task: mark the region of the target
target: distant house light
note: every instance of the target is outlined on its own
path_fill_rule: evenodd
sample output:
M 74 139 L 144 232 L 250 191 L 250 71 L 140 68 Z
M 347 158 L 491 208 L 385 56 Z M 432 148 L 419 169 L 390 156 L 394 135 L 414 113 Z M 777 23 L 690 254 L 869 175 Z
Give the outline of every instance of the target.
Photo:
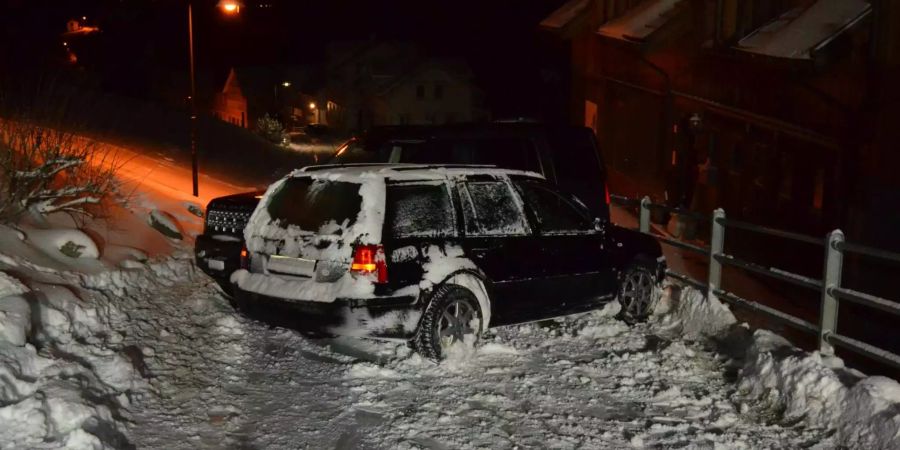
M 284 81 L 282 84 L 282 86 L 286 88 L 291 86 L 291 83 L 288 81 Z
M 317 105 L 316 104 L 315 102 L 310 102 L 309 105 L 309 109 L 311 110 L 315 110 Z

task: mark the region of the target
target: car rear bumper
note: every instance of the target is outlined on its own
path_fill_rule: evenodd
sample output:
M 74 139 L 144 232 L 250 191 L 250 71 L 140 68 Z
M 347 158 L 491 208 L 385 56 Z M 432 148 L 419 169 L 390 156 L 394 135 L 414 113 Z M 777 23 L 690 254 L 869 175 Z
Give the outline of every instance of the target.
M 273 325 L 280 326 L 314 334 L 396 339 L 408 339 L 412 337 L 418 324 L 422 312 L 414 296 L 386 296 L 367 299 L 337 299 L 333 302 L 299 301 L 267 296 L 241 289 L 235 285 L 235 303 L 237 308 L 246 315 Z
M 227 282 L 231 274 L 235 271 L 240 268 L 240 254 L 243 244 L 243 240 L 226 240 L 218 239 L 206 234 L 202 234 L 196 237 L 195 246 L 195 263 L 203 272 L 217 280 L 223 282 Z

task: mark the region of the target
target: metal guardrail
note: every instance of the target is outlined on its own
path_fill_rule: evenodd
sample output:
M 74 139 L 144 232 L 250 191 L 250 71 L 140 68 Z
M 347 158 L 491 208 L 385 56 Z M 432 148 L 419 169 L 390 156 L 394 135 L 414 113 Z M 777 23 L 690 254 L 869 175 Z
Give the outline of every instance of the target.
M 841 287 L 844 253 L 851 253 L 894 263 L 900 263 L 900 254 L 845 242 L 843 232 L 834 229 L 824 239 L 726 218 L 724 210 L 718 209 L 710 216 L 654 203 L 647 197 L 639 200 L 611 194 L 611 199 L 615 204 L 639 208 L 639 231 L 652 236 L 668 245 L 706 255 L 709 260 L 708 283 L 699 282 L 688 275 L 666 270 L 668 276 L 707 291 L 707 295 L 713 295 L 733 305 L 759 312 L 795 328 L 819 336 L 819 351 L 824 354 L 833 354 L 835 346 L 863 355 L 900 369 L 900 355 L 840 334 L 837 330 L 839 303 L 845 301 L 875 309 L 900 317 L 900 302 Z M 823 278 L 817 279 L 744 260 L 724 252 L 725 228 L 738 229 L 777 238 L 786 239 L 824 247 Z M 723 264 L 816 291 L 821 293 L 821 307 L 819 321 L 815 324 L 753 300 L 740 297 L 723 289 L 721 276 Z M 659 210 L 680 215 L 693 220 L 710 220 L 711 227 L 710 244 L 705 247 L 652 232 L 650 224 L 650 210 Z

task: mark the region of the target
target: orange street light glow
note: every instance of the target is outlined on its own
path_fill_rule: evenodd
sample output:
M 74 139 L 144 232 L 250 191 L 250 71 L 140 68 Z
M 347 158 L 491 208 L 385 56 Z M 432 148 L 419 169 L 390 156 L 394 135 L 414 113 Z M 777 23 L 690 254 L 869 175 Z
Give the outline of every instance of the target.
M 219 2 L 219 6 L 223 9 L 225 13 L 230 14 L 240 13 L 240 3 L 233 1 L 224 0 Z
M 314 102 L 310 102 L 309 104 L 309 108 L 312 110 L 316 109 L 316 103 Z

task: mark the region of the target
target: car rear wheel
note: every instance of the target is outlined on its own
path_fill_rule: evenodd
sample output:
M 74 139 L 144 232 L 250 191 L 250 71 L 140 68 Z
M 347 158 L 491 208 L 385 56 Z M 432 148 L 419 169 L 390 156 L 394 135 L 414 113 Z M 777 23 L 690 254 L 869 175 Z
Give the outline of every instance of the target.
M 647 319 L 655 306 L 655 297 L 656 277 L 650 269 L 640 264 L 633 264 L 623 273 L 620 285 L 618 300 L 621 306 L 620 318 L 628 323 L 634 323 L 641 322 Z
M 439 287 L 432 293 L 429 303 L 424 312 L 411 343 L 414 349 L 428 359 L 439 361 L 445 357 L 448 349 L 456 343 L 463 343 L 467 345 L 474 345 L 479 338 L 482 328 L 482 318 L 477 299 L 469 290 L 457 285 L 447 284 Z

